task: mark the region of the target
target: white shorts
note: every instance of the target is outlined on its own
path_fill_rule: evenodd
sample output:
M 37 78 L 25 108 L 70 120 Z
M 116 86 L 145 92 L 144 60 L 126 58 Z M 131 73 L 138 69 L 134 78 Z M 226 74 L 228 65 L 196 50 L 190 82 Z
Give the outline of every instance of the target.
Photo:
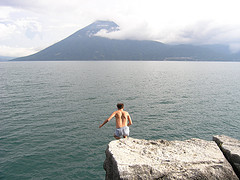
M 125 127 L 118 128 L 115 130 L 115 134 L 117 137 L 124 136 L 129 136 L 129 131 L 130 131 L 128 126 L 123 126 Z

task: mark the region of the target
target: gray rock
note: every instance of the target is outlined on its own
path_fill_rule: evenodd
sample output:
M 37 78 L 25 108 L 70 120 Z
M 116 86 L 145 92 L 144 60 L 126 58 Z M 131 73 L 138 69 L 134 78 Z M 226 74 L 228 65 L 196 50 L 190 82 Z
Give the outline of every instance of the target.
M 235 139 L 224 135 L 216 135 L 218 136 L 213 136 L 213 139 L 218 145 L 228 160 L 232 165 L 238 177 L 240 178 L 240 140 Z
M 121 179 L 125 180 L 154 179 L 197 179 L 201 180 L 208 179 L 231 179 L 236 180 L 238 179 L 231 166 L 217 146 L 215 142 L 198 139 L 192 139 L 184 141 L 148 140 L 144 140 L 129 138 L 127 139 L 115 140 L 110 142 L 106 151 L 106 159 L 104 163 L 104 168 L 106 172 L 106 179 L 109 180 Z

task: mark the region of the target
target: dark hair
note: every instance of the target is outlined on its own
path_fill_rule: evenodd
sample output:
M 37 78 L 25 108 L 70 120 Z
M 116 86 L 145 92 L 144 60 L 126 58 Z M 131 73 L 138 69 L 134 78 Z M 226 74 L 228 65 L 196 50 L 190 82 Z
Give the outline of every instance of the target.
M 118 103 L 117 106 L 118 109 L 123 109 L 124 108 L 124 104 L 122 103 Z

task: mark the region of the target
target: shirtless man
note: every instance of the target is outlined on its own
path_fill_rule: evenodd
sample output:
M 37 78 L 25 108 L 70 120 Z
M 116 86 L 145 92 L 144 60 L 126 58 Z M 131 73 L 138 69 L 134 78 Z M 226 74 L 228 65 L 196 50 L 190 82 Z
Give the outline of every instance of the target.
M 118 110 L 112 113 L 112 115 L 102 123 L 99 127 L 100 128 L 105 124 L 108 122 L 115 116 L 116 120 L 116 129 L 114 135 L 114 136 L 116 139 L 120 139 L 122 135 L 124 138 L 128 138 L 126 137 L 129 136 L 129 127 L 132 123 L 131 117 L 130 116 L 128 112 L 123 110 L 124 108 L 124 104 L 121 103 L 117 104 L 117 105 Z

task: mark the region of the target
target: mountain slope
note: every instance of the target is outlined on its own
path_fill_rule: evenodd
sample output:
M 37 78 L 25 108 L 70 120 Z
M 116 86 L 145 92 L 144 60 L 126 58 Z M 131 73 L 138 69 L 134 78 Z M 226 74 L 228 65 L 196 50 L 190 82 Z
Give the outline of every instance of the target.
M 96 36 L 94 35 L 101 30 L 104 30 L 108 32 L 117 31 L 119 30 L 119 26 L 111 21 L 96 21 L 88 26 L 76 32 L 68 37 L 57 43 L 35 54 L 28 56 L 15 59 L 21 61 L 38 61 L 61 60 L 230 60 L 234 57 L 229 52 L 227 47 L 219 45 L 198 46 L 188 45 L 167 45 L 159 42 L 153 41 L 124 40 L 117 40 Z M 234 59 L 240 57 L 235 55 Z

